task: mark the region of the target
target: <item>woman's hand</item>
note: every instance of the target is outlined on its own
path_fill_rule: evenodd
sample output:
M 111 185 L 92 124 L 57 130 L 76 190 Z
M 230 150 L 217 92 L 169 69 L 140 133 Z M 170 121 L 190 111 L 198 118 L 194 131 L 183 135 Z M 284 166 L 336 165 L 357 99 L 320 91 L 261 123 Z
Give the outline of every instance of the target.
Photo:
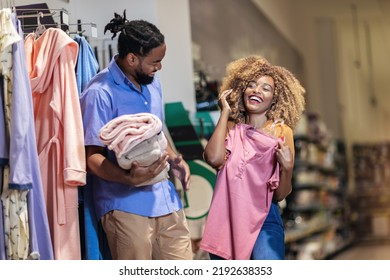
M 234 90 L 231 89 L 223 91 L 219 97 L 219 105 L 222 111 L 226 110 L 230 112 L 231 110 L 231 108 L 226 99 L 229 94 L 233 92 L 233 91 Z
M 292 178 L 294 162 L 293 154 L 288 145 L 284 144 L 280 138 L 278 141 L 278 146 L 276 149 L 276 158 L 280 165 L 280 178 L 279 187 L 275 191 L 273 197 L 274 200 L 279 201 L 283 200 L 290 194 L 292 190 L 292 186 L 291 182 Z
M 294 162 L 291 150 L 290 149 L 287 145 L 286 146 L 280 138 L 278 141 L 278 146 L 276 149 L 276 156 L 282 170 L 288 171 L 292 171 L 294 163 Z

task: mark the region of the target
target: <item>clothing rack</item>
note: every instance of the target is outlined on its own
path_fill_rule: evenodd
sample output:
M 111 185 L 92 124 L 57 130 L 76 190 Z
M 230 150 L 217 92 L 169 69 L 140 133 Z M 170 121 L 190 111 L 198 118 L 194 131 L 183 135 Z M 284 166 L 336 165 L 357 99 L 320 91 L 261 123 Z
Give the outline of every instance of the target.
M 81 20 L 77 20 L 77 24 L 68 24 L 68 26 L 77 26 L 77 31 L 69 31 L 68 29 L 68 34 L 76 34 L 82 37 L 86 30 L 83 30 L 82 26 L 89 26 L 90 28 L 91 37 L 96 38 L 97 36 L 97 24 L 92 22 L 86 23 L 82 23 Z
M 18 16 L 19 20 L 21 18 L 32 18 L 37 17 L 38 20 L 41 17 L 48 16 L 52 16 L 56 14 L 56 12 L 49 13 L 47 14 L 43 14 L 42 12 L 38 12 L 37 10 L 37 14 L 24 15 Z
M 35 9 L 22 9 L 16 8 L 16 12 L 26 12 L 26 14 L 19 15 L 18 18 L 33 18 L 38 16 L 42 17 L 53 16 L 57 14 L 57 12 L 59 12 L 60 18 L 60 24 L 63 25 L 68 25 L 69 13 L 66 9 L 63 8 L 59 9 L 39 9 L 41 8 Z
M 48 27 L 60 28 L 65 31 L 69 28 L 67 27 L 68 23 L 69 13 L 66 9 L 51 9 L 40 6 L 26 8 L 22 7 L 14 7 L 14 11 L 16 12 L 18 18 L 21 19 L 22 28 L 26 34 L 31 32 L 35 32 L 38 35 L 42 34 Z M 54 20 L 54 16 L 59 15 L 59 22 Z
M 82 36 L 86 32 L 81 28 L 84 26 L 90 26 L 91 37 L 97 38 L 97 27 L 96 23 L 91 22 L 87 23 L 83 23 L 79 19 L 76 24 L 69 23 L 69 12 L 63 8 L 59 9 L 39 8 L 16 8 L 15 11 L 23 14 L 17 16 L 21 19 L 30 18 L 36 18 L 36 21 L 31 24 L 22 23 L 23 28 L 27 28 L 28 29 L 33 28 L 37 28 L 36 32 L 41 33 L 48 27 L 59 27 L 70 35 L 75 34 Z M 53 19 L 52 22 L 47 23 L 43 23 L 40 19 L 45 17 L 49 17 L 47 18 Z M 59 12 L 60 23 L 56 23 L 53 18 L 53 16 L 58 15 Z M 77 26 L 77 31 L 70 31 L 70 26 Z

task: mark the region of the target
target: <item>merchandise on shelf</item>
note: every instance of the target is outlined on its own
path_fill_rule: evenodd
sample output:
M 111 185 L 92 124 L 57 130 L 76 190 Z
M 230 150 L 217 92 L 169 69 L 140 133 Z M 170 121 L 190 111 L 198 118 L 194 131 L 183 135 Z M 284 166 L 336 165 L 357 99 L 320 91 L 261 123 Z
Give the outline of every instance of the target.
M 293 192 L 286 198 L 286 206 L 282 214 L 285 224 L 286 259 L 324 259 L 335 253 L 351 243 L 353 236 L 349 226 L 350 212 L 346 197 L 347 187 L 347 169 L 344 143 L 340 140 L 332 139 L 325 126 L 317 115 L 308 114 L 302 124 L 298 125 L 298 129 L 295 135 L 295 163 L 293 181 Z

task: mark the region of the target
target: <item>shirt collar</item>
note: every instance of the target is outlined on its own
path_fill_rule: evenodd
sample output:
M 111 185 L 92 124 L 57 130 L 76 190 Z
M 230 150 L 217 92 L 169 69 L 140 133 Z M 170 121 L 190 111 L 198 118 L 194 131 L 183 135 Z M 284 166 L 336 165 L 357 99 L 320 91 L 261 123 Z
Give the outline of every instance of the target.
M 117 55 L 115 55 L 111 60 L 108 66 L 108 68 L 112 76 L 115 83 L 115 84 L 119 85 L 123 83 L 124 83 L 129 86 L 131 86 L 134 90 L 139 91 L 137 87 L 129 80 L 120 68 L 116 62 L 116 59 Z

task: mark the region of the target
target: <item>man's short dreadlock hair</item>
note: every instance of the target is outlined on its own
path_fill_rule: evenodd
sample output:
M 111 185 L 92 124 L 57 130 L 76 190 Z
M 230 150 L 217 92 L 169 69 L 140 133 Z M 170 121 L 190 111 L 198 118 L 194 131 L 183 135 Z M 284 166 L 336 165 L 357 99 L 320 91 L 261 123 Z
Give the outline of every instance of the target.
M 144 20 L 136 20 L 128 21 L 126 18 L 126 9 L 123 15 L 123 17 L 116 13 L 114 13 L 114 18 L 105 26 L 104 33 L 108 30 L 113 34 L 112 39 L 116 37 L 116 34 L 120 32 L 118 40 L 118 53 L 120 58 L 124 58 L 128 53 L 133 53 L 142 57 L 146 56 L 151 50 L 164 44 L 164 36 L 157 27 L 153 24 Z

